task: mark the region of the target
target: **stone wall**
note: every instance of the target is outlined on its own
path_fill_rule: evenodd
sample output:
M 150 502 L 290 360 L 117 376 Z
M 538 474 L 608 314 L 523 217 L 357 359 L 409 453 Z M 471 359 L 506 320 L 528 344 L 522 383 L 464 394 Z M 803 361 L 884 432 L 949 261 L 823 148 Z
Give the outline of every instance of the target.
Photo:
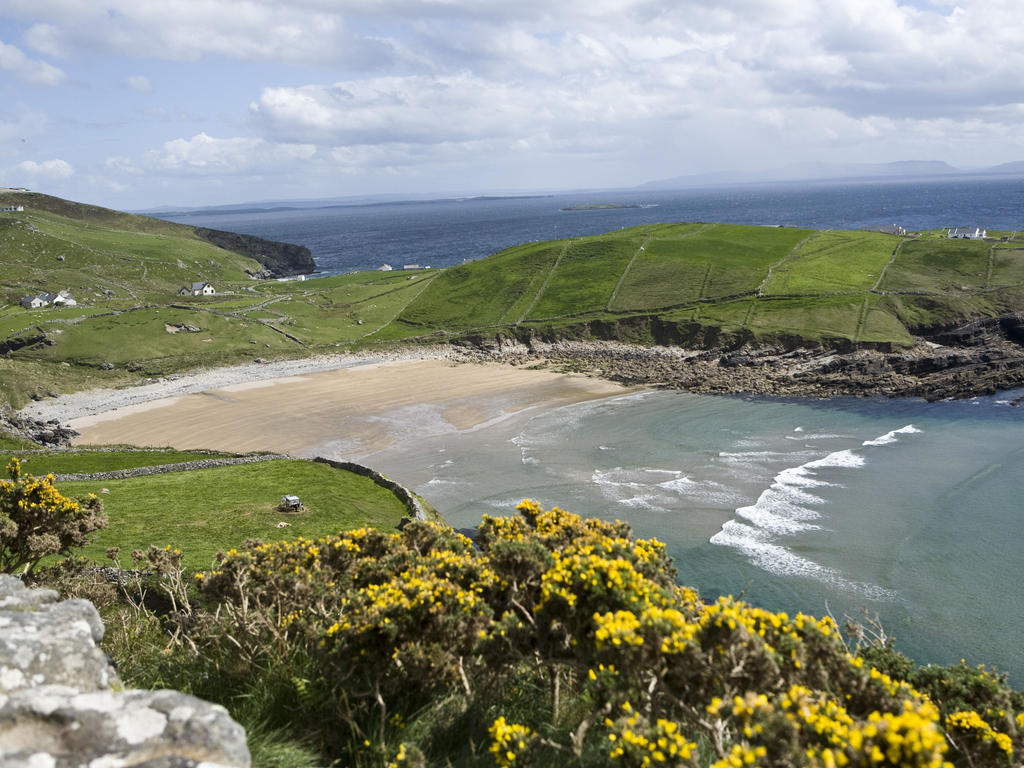
M 95 607 L 87 600 L 60 600 L 53 590 L 27 589 L 18 578 L 0 573 L 0 767 L 15 768 L 249 768 L 250 758 L 243 728 L 221 707 L 176 691 L 125 690 L 99 644 L 105 631 Z
M 416 520 L 424 521 L 428 518 L 421 503 L 408 489 L 387 477 L 372 469 L 353 462 L 341 462 L 317 456 L 314 461 L 325 464 L 337 469 L 341 469 L 370 478 L 378 485 L 391 491 L 406 507 L 411 517 Z
M 160 465 L 145 466 L 99 473 L 75 473 L 59 474 L 54 476 L 55 481 L 61 482 L 118 479 L 125 479 L 150 475 L 205 469 L 286 459 L 291 458 L 282 454 L 260 454 L 241 457 L 206 459 Z

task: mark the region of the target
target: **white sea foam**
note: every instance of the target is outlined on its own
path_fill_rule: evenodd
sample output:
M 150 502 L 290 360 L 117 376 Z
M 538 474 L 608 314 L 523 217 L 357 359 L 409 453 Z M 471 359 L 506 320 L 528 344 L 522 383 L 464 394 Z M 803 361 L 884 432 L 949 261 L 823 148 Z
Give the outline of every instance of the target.
M 628 498 L 620 499 L 619 503 L 627 507 L 643 509 L 650 511 L 665 512 L 670 510 L 658 503 L 666 501 L 665 497 L 660 496 L 653 494 L 639 494 Z
M 540 463 L 538 459 L 530 455 L 530 451 L 534 444 L 526 437 L 525 432 L 510 438 L 510 442 L 519 448 L 521 456 L 521 463 L 525 465 L 537 465 Z
M 782 546 L 772 542 L 769 535 L 764 531 L 737 521 L 728 521 L 723 525 L 722 530 L 711 538 L 711 544 L 733 547 L 749 557 L 753 564 L 766 571 L 777 575 L 806 577 L 830 584 L 838 588 L 875 600 L 893 601 L 898 599 L 898 593 L 876 585 L 852 581 L 844 577 L 837 571 L 800 556 Z
M 739 490 L 730 486 L 710 480 L 698 481 L 684 475 L 659 483 L 657 487 L 676 494 L 679 500 L 700 506 L 708 506 L 724 508 L 734 508 L 749 498 Z
M 785 439 L 789 440 L 800 441 L 830 440 L 841 439 L 851 439 L 850 435 L 827 433 L 814 433 L 808 434 L 804 433 L 799 435 L 786 435 Z
M 803 465 L 803 469 L 834 468 L 858 468 L 864 465 L 865 461 L 864 457 L 857 454 L 850 450 L 842 450 L 831 453 L 822 459 L 809 462 Z
M 766 450 L 759 450 L 755 451 L 720 451 L 717 456 L 726 463 L 761 463 L 767 461 L 791 458 L 795 455 L 789 452 Z
M 800 556 L 778 543 L 777 538 L 822 528 L 815 522 L 821 515 L 814 507 L 826 503 L 825 499 L 810 491 L 815 488 L 842 487 L 831 479 L 827 480 L 818 474 L 823 470 L 857 469 L 865 465 L 865 458 L 853 450 L 845 449 L 782 470 L 776 474 L 770 486 L 762 492 L 754 504 L 736 508 L 737 518 L 726 522 L 710 540 L 712 544 L 736 548 L 749 557 L 753 564 L 771 573 L 809 577 L 875 599 L 894 599 L 895 594 L 878 586 L 850 581 L 834 570 Z
M 659 468 L 630 468 L 617 467 L 610 469 L 593 469 L 590 479 L 606 497 L 625 505 L 667 511 L 686 505 L 732 509 L 750 498 L 739 490 L 711 480 L 695 480 L 685 475 L 682 471 Z
M 617 467 L 607 470 L 595 469 L 592 473 L 591 480 L 601 488 L 612 487 L 642 488 L 645 485 L 632 478 L 637 474 L 637 470 L 625 469 L 621 467 Z
M 806 521 L 817 519 L 821 515 L 810 506 L 826 503 L 824 499 L 806 490 L 818 487 L 830 487 L 836 485 L 816 476 L 815 470 L 830 468 L 856 468 L 863 465 L 865 459 L 849 450 L 840 450 L 798 466 L 784 469 L 775 476 L 771 485 L 761 493 L 755 504 L 737 509 L 737 514 L 762 529 L 776 535 L 785 535 L 819 527 Z
M 888 444 L 898 441 L 898 435 L 918 433 L 922 431 L 910 424 L 900 428 L 889 432 L 879 437 L 872 440 L 867 440 L 862 443 L 863 446 L 879 446 Z

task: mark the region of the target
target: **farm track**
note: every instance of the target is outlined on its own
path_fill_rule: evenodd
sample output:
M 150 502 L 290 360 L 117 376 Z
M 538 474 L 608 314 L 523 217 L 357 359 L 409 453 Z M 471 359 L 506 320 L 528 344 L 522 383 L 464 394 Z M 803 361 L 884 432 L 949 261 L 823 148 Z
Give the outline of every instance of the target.
M 537 292 L 530 304 L 514 325 L 521 325 L 530 314 L 546 290 L 559 266 L 563 257 L 566 253 L 572 244 L 572 240 L 568 240 L 553 263 L 543 283 Z
M 612 307 L 620 289 L 624 282 L 630 270 L 640 253 L 644 251 L 651 238 L 649 234 L 642 242 L 640 246 L 635 250 L 630 260 L 622 272 L 613 290 L 605 307 L 606 311 L 613 311 Z
M 776 268 L 789 261 L 797 257 L 799 250 L 809 241 L 819 236 L 825 231 L 831 230 L 825 230 L 821 232 L 815 232 L 800 241 L 790 250 L 788 254 L 768 267 L 767 273 L 756 290 L 756 294 L 758 298 L 764 297 L 766 290 Z

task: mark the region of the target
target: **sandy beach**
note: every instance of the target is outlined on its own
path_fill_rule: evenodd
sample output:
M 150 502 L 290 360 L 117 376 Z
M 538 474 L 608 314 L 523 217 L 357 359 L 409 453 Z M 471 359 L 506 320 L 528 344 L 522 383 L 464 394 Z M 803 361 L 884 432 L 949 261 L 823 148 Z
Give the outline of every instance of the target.
M 88 393 L 54 402 L 45 416 L 62 418 L 81 434 L 75 444 L 129 443 L 133 445 L 215 449 L 240 452 L 266 450 L 305 456 L 357 459 L 410 440 L 480 428 L 525 413 L 628 392 L 624 386 L 598 379 L 543 370 L 532 370 L 499 363 L 459 363 L 440 357 L 357 360 L 319 370 L 315 368 L 292 375 L 253 379 L 241 371 L 232 377 L 222 369 L 192 381 L 176 381 L 167 386 L 149 385 L 146 393 L 140 388 Z

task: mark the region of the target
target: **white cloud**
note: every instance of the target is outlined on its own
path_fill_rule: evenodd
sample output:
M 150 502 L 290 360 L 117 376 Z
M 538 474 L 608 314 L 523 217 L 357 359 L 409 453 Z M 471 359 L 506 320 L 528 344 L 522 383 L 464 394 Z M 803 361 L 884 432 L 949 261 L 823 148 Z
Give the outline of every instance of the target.
M 344 82 L 326 86 L 313 85 L 297 88 L 266 88 L 250 108 L 251 117 L 257 125 L 280 141 L 313 141 L 326 144 L 437 143 L 509 135 L 526 129 L 530 113 L 536 111 L 535 101 L 538 94 L 515 84 L 506 84 L 465 76 L 435 78 L 412 76 L 379 78 Z
M 35 61 L 29 58 L 18 48 L 0 41 L 0 69 L 11 72 L 24 82 L 36 85 L 53 86 L 59 84 L 66 79 L 66 74 L 60 69 L 42 61 Z
M 53 159 L 38 163 L 34 161 L 23 161 L 16 166 L 17 170 L 36 179 L 43 180 L 57 180 L 66 179 L 74 175 L 74 168 L 67 162 L 61 159 Z
M 209 55 L 252 61 L 343 63 L 372 67 L 390 61 L 397 55 L 392 43 L 371 35 L 351 33 L 346 23 L 347 9 L 342 5 L 264 0 L 177 0 L 171 3 L 154 0 L 9 0 L 5 13 L 34 22 L 23 37 L 35 49 L 53 56 L 72 56 L 76 51 L 107 52 L 142 58 L 192 60 Z
M 148 172 L 205 175 L 228 175 L 284 172 L 298 163 L 309 161 L 316 153 L 316 146 L 309 144 L 287 143 L 273 143 L 257 138 L 236 137 L 232 138 L 215 138 L 201 132 L 189 139 L 180 138 L 166 142 L 161 149 L 149 151 L 137 161 L 121 156 L 107 158 L 107 168 L 124 173 L 137 175 Z
M 125 81 L 125 85 L 132 90 L 140 92 L 148 92 L 152 90 L 152 85 L 150 80 L 146 77 L 142 75 L 129 76 Z
M 779 164 L 799 159 L 873 162 L 913 157 L 981 162 L 1011 159 L 1024 148 L 1024 51 L 1017 39 L 1019 0 L 912 1 L 908 0 L 492 0 L 94 0 L 5 0 L 3 15 L 22 21 L 24 48 L 74 63 L 101 60 L 108 69 L 83 70 L 83 82 L 97 72 L 116 71 L 126 87 L 142 91 L 153 86 L 142 74 L 124 79 L 129 71 L 161 72 L 162 111 L 136 112 L 123 123 L 149 115 L 162 132 L 126 156 L 108 158 L 111 175 L 145 174 L 149 183 L 201 174 L 210 184 L 221 175 L 238 180 L 261 175 L 390 174 L 397 177 L 517 178 L 528 184 L 609 184 L 698 171 Z M 213 74 L 208 98 L 173 101 L 174 63 L 150 69 L 140 63 L 151 59 L 201 61 Z M 0 66 L 56 83 L 65 73 L 10 46 L 0 49 Z M 191 122 L 187 135 L 168 126 L 173 119 Z M 247 116 L 232 112 L 240 97 L 250 103 Z M 214 92 L 212 83 L 230 83 L 231 96 Z M 57 150 L 84 169 L 89 163 Z M 0 134 L 14 130 L 0 117 Z M 71 125 L 89 108 L 64 119 Z

